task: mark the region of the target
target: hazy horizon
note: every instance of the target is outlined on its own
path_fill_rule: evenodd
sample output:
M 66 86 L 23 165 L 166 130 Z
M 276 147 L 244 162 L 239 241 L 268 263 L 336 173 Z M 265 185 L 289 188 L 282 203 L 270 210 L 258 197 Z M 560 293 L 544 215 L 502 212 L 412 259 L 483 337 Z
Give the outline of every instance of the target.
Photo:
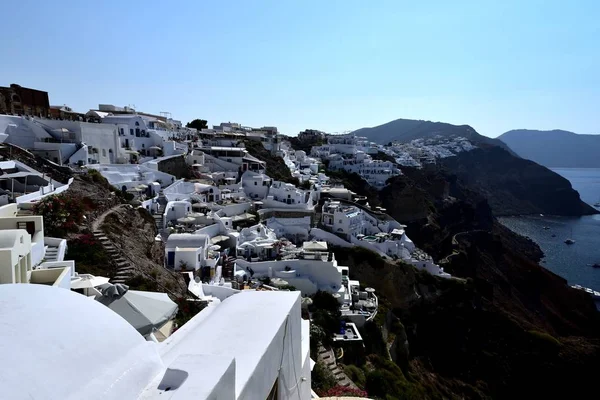
M 93 7 L 85 3 L 58 0 L 52 3 L 24 1 L 11 5 L 11 17 L 5 20 L 6 31 L 14 33 L 2 46 L 5 56 L 0 64 L 0 85 L 16 84 L 48 91 L 51 104 L 66 104 L 83 113 L 101 103 L 136 106 L 136 110 L 152 113 L 167 111 L 184 123 L 196 118 L 208 119 L 210 125 L 231 121 L 250 126 L 275 125 L 283 134 L 294 135 L 307 127 L 333 133 L 380 125 L 399 118 L 428 120 L 469 125 L 482 134 L 493 138 L 511 129 L 565 130 L 583 134 L 600 134 L 600 115 L 596 109 L 600 102 L 600 29 L 597 23 L 600 5 L 588 0 L 575 5 L 556 1 L 507 2 L 487 4 L 480 1 L 430 2 L 426 5 L 394 1 L 373 2 L 341 1 L 288 3 L 277 1 L 212 3 L 190 2 L 173 5 L 151 1 L 127 2 L 108 1 Z

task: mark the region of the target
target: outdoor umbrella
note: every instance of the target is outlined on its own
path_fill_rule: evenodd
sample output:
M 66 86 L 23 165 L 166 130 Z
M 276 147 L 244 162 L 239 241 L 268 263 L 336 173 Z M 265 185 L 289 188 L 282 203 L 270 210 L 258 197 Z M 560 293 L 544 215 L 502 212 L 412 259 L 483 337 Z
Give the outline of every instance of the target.
M 191 224 L 195 222 L 196 220 L 195 218 L 191 217 L 182 217 L 177 219 L 177 222 L 185 224 Z
M 128 290 L 126 285 L 117 284 L 113 285 L 107 285 L 103 290 L 101 296 L 97 296 L 96 300 L 108 307 L 118 314 L 130 323 L 141 335 L 145 336 L 160 328 L 174 317 L 178 309 L 177 305 L 170 299 L 166 293 L 162 293 Z
M 90 274 L 80 274 L 77 279 L 71 281 L 71 289 L 75 290 L 76 289 L 83 289 L 85 295 L 88 295 L 89 289 L 91 289 L 100 286 L 109 282 L 109 278 L 103 277 L 97 277 Z
M 71 289 L 83 289 L 96 287 L 104 284 L 109 282 L 109 278 L 103 277 L 97 277 L 90 274 L 80 274 L 77 280 L 73 280 L 71 283 Z

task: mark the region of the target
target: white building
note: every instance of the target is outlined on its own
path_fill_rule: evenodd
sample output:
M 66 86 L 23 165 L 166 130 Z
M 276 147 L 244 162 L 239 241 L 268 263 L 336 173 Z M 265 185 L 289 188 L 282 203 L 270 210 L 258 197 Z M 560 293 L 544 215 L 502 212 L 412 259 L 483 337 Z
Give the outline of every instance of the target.
M 66 249 L 66 240 L 54 238 L 45 237 L 43 230 L 43 217 L 34 215 L 17 216 L 17 205 L 13 203 L 0 207 L 0 284 L 15 283 L 30 283 L 43 284 L 70 289 L 71 277 L 75 274 L 73 262 L 63 262 Z
M 242 292 L 206 308 L 162 343 L 148 342 L 120 316 L 101 304 L 69 291 L 54 291 L 40 285 L 0 285 L 0 296 L 7 306 L 0 309 L 4 329 L 0 333 L 0 350 L 10 362 L 0 367 L 0 379 L 4 385 L 4 397 L 17 400 L 30 398 L 83 399 L 162 399 L 166 398 L 235 400 L 274 399 L 310 399 L 309 322 L 301 319 L 299 292 Z M 32 380 L 23 388 L 23 376 L 31 374 L 45 378 Z M 63 329 L 47 329 L 58 325 Z
M 26 165 L 18 161 L 9 160 L 7 161 L 0 161 L 0 189 L 3 190 L 3 195 L 12 199 L 17 203 L 25 208 L 31 208 L 33 203 L 47 196 L 54 194 L 58 194 L 68 189 L 72 179 L 65 184 L 58 182 Z M 3 200 L 5 205 L 8 201 Z
M 185 201 L 193 199 L 198 202 L 217 202 L 221 200 L 221 191 L 219 187 L 205 183 L 186 181 L 182 179 L 175 182 L 163 190 L 165 197 L 170 201 Z
M 377 154 L 381 147 L 373 143 L 369 143 L 366 139 L 351 135 L 334 135 L 328 136 L 328 145 L 314 146 L 311 151 L 313 155 L 329 162 L 328 168 L 334 170 L 344 170 L 351 173 L 357 173 L 371 185 L 377 188 L 381 188 L 385 186 L 388 179 L 401 173 L 393 162 L 373 159 L 370 154 Z
M 169 201 L 165 207 L 165 210 L 163 216 L 163 228 L 165 228 L 169 222 L 173 223 L 179 219 L 187 216 L 192 210 L 191 206 L 191 202 L 187 201 L 179 200 L 174 201 Z
M 262 173 L 258 173 L 247 171 L 241 177 L 241 182 L 242 188 L 246 194 L 248 198 L 255 199 L 264 199 L 268 195 L 269 191 L 272 181 L 272 179 L 266 175 Z
M 323 205 L 321 222 L 326 229 L 333 233 L 341 235 L 348 239 L 351 237 L 356 237 L 359 235 L 366 235 L 368 224 L 365 220 L 365 214 L 362 210 L 355 206 L 343 204 L 338 201 L 326 201 Z
M 210 240 L 209 235 L 184 233 L 185 234 L 170 234 L 165 245 L 165 267 L 177 271 L 193 270 L 196 271 L 206 265 L 207 261 L 213 254 L 209 255 Z M 214 261 L 216 264 L 217 257 Z
M 308 216 L 293 218 L 289 217 L 270 217 L 265 221 L 268 228 L 274 231 L 278 238 L 284 237 L 295 243 L 303 242 L 309 240 L 309 234 L 311 227 L 311 217 Z
M 292 184 L 274 180 L 269 187 L 267 196 L 263 200 L 264 208 L 280 208 L 310 210 L 314 208 L 315 201 L 311 190 L 306 191 L 297 188 Z M 252 185 L 250 185 L 250 190 L 252 189 Z
M 217 172 L 222 171 L 244 173 L 245 171 L 264 172 L 266 163 L 250 155 L 246 149 L 242 147 L 226 147 L 207 146 L 193 149 L 194 152 L 202 152 L 204 156 L 204 167 L 211 172 Z M 187 159 L 188 165 L 194 165 L 199 160 L 192 157 Z
M 96 164 L 87 166 L 98 171 L 105 177 L 112 186 L 124 191 L 137 187 L 143 184 L 150 187 L 149 194 L 153 196 L 157 194 L 161 187 L 166 187 L 174 182 L 175 178 L 173 175 L 153 169 L 144 164 L 139 165 L 129 164 Z

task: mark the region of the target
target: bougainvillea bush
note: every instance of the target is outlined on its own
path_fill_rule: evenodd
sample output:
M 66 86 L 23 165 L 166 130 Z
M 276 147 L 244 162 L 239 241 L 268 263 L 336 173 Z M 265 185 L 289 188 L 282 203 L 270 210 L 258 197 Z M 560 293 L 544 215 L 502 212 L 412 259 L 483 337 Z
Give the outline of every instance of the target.
M 76 197 L 70 196 L 66 194 L 59 194 L 46 197 L 41 200 L 35 205 L 33 210 L 35 214 L 44 216 L 44 233 L 48 236 L 64 237 L 67 233 L 77 232 L 79 226 L 83 221 L 85 206 L 83 202 Z
M 324 392 L 320 393 L 320 397 L 359 397 L 366 398 L 368 395 L 366 391 L 359 389 L 341 386 L 338 385 Z

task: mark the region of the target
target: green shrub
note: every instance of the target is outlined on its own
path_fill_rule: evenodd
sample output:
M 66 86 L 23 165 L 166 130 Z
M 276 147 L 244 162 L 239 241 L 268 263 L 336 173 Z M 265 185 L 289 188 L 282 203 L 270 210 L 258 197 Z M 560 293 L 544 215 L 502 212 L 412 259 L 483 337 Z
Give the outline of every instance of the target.
M 93 235 L 89 234 L 83 234 L 68 240 L 67 247 L 66 259 L 72 260 L 76 261 L 77 271 L 81 273 L 89 273 L 95 275 L 110 275 L 112 270 L 110 263 L 110 259 L 101 244 L 97 241 Z
M 360 368 L 355 365 L 345 365 L 344 370 L 345 374 L 359 387 L 364 389 L 366 382 L 366 377 L 364 371 Z
M 329 369 L 325 365 L 320 362 L 317 362 L 314 367 L 311 373 L 311 385 L 314 390 L 318 393 L 322 393 L 327 391 L 331 389 L 337 385 L 337 381 Z

